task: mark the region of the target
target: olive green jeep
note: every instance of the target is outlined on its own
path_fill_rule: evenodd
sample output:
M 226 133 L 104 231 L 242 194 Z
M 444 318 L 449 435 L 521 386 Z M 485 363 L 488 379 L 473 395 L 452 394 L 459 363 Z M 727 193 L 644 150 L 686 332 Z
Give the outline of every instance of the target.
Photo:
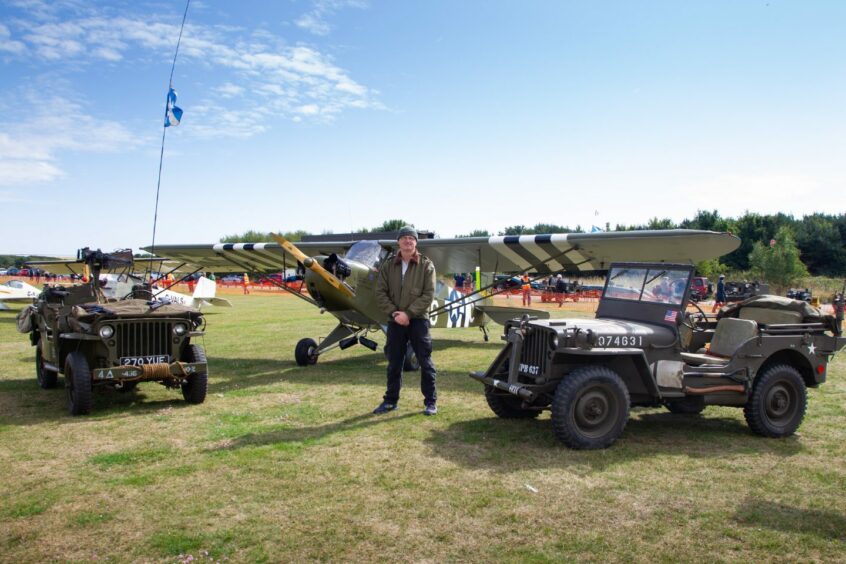
M 690 304 L 696 311 L 688 312 L 689 288 L 694 269 L 688 265 L 627 263 L 611 265 L 595 319 L 518 319 L 505 324 L 505 346 L 487 370 L 469 374 L 484 385 L 487 402 L 497 416 L 508 419 L 533 418 L 550 409 L 553 431 L 559 440 L 574 449 L 606 448 L 615 442 L 625 428 L 631 406 L 664 406 L 673 413 L 697 414 L 710 405 L 741 407 L 751 431 L 770 438 L 792 435 L 802 422 L 806 407 L 806 388 L 814 388 L 825 381 L 829 361 L 846 343 L 841 331 L 843 312 L 841 296 L 836 316 L 825 315 L 805 302 L 774 296 L 755 296 L 721 310 L 718 316 L 707 315 L 695 302 Z
M 149 287 L 139 286 L 124 300 L 106 300 L 98 286 L 100 270 L 119 262 L 112 256 L 84 249 L 79 259 L 92 267 L 89 283 L 70 286 L 46 286 L 33 305 L 23 310 L 18 317 L 18 330 L 29 334 L 32 345 L 36 347 L 35 366 L 37 382 L 43 389 L 56 388 L 59 374 L 64 375 L 68 409 L 72 415 L 88 414 L 92 407 L 94 389 L 107 386 L 123 391 L 133 390 L 139 382 L 157 382 L 169 388 L 181 388 L 184 399 L 190 403 L 201 404 L 206 398 L 208 369 L 204 348 L 191 342 L 192 338 L 203 336 L 203 315 L 197 309 L 153 299 Z

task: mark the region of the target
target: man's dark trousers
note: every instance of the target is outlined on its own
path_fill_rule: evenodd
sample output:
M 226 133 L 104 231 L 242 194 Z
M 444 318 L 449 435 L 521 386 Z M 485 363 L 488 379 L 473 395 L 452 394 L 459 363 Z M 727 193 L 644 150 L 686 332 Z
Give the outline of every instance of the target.
M 402 372 L 408 343 L 410 342 L 419 363 L 421 372 L 421 389 L 426 404 L 435 404 L 437 399 L 436 388 L 436 372 L 434 364 L 431 358 L 432 342 L 429 330 L 429 320 L 413 318 L 408 326 L 403 326 L 391 321 L 388 325 L 387 340 L 386 345 L 388 357 L 387 390 L 384 396 L 385 402 L 394 404 L 398 403 L 402 381 Z

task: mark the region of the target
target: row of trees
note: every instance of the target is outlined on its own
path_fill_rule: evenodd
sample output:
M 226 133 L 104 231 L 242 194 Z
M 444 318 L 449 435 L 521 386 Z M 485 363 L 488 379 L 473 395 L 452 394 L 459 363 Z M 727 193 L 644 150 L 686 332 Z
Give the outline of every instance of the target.
M 604 225 L 605 231 L 618 231 L 656 229 L 698 229 L 733 233 L 741 239 L 741 245 L 737 250 L 715 261 L 700 265 L 704 275 L 711 275 L 723 270 L 755 273 L 761 271 L 763 260 L 774 253 L 795 254 L 798 261 L 796 268 L 783 269 L 794 280 L 798 271 L 817 276 L 846 277 L 846 215 L 812 214 L 799 219 L 787 214 L 763 215 L 749 212 L 738 218 L 724 218 L 716 211 L 700 211 L 692 218 L 676 223 L 669 219 L 653 219 L 642 225 Z M 585 232 L 579 224 L 574 228 L 564 225 L 539 223 L 532 227 L 517 225 L 507 227 L 497 234 L 502 235 Z M 220 242 L 255 242 L 273 240 L 268 232 L 249 231 L 240 235 L 230 235 L 222 238 Z M 407 222 L 401 219 L 390 219 L 373 228 L 361 228 L 358 232 L 396 231 Z M 308 233 L 301 231 L 283 233 L 287 239 L 298 241 Z M 494 234 L 486 230 L 476 230 L 458 237 L 489 236 Z M 770 262 L 771 269 L 778 262 Z

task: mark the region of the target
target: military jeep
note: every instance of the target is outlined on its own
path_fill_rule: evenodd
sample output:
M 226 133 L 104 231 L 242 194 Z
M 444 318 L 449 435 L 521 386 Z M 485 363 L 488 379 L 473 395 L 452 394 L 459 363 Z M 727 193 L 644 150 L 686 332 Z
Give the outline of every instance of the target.
M 664 406 L 673 413 L 698 414 L 709 405 L 742 407 L 751 431 L 767 437 L 790 436 L 800 425 L 806 409 L 806 389 L 824 383 L 829 359 L 846 344 L 841 334 L 842 304 L 836 317 L 824 315 L 806 303 L 776 296 L 756 296 L 726 308 L 713 318 L 691 302 L 692 312 L 687 309 L 693 267 L 685 265 L 627 263 L 611 265 L 594 319 L 533 319 L 526 317 L 506 323 L 504 339 L 506 344 L 486 371 L 470 373 L 471 377 L 484 384 L 487 403 L 497 416 L 508 419 L 535 418 L 544 410 L 550 410 L 553 430 L 557 438 L 573 449 L 606 448 L 615 442 L 625 427 L 631 406 Z
M 18 330 L 29 334 L 32 345 L 36 347 L 35 368 L 38 385 L 45 389 L 56 388 L 59 374 L 64 374 L 68 409 L 71 415 L 88 414 L 92 407 L 94 389 L 107 386 L 123 391 L 131 391 L 139 382 L 154 381 L 171 388 L 180 387 L 185 401 L 197 404 L 204 402 L 207 391 L 207 364 L 204 349 L 191 342 L 192 337 L 203 336 L 203 315 L 195 309 L 154 299 L 148 285 L 139 285 L 123 300 L 107 300 L 98 285 L 100 270 L 125 261 L 100 252 L 82 249 L 79 262 L 94 271 L 85 275 L 91 280 L 80 286 L 46 286 L 32 307 L 25 308 L 18 317 Z

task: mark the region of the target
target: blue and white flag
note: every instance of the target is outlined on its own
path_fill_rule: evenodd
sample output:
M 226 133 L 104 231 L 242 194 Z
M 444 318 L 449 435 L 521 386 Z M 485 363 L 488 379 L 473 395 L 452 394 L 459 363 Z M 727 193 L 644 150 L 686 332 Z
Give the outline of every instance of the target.
M 167 97 L 166 109 L 166 113 L 164 125 L 166 127 L 179 125 L 183 113 L 182 109 L 176 106 L 177 92 L 171 87 L 169 90 Z
M 599 232 L 603 232 L 603 229 L 595 225 L 593 225 L 591 229 L 591 233 Z

